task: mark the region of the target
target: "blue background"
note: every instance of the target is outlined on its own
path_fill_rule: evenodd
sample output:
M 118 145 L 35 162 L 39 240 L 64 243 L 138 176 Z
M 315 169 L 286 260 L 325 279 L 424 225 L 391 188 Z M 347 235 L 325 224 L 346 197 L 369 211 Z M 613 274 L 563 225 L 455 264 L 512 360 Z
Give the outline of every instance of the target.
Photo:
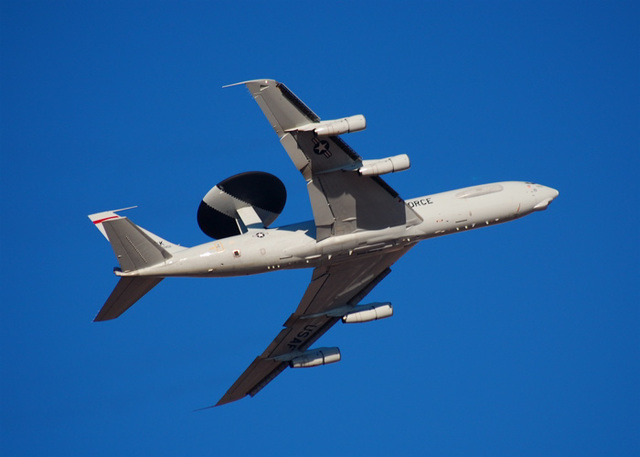
M 1 294 L 0 454 L 13 456 L 250 455 L 628 456 L 640 454 L 640 364 L 638 182 L 640 142 L 640 10 L 637 2 L 252 2 L 42 2 L 1 1 Z M 206 242 L 194 219 L 200 199 L 218 181 L 242 171 L 261 170 L 276 174 L 286 183 L 289 199 L 276 225 L 312 218 L 304 182 L 283 151 L 265 118 L 243 87 L 221 89 L 222 85 L 257 77 L 282 80 L 324 120 L 363 112 L 368 121 L 367 131 L 343 137 L 364 159 L 409 153 L 412 170 L 384 178 L 406 198 L 499 180 L 532 180 L 558 189 L 561 195 L 548 210 L 508 224 L 423 242 L 394 266 L 393 272 L 367 299 L 394 302 L 395 317 L 361 326 L 337 326 L 321 339 L 321 345 L 342 347 L 343 362 L 311 370 L 287 370 L 254 398 L 195 414 L 192 410 L 215 403 L 252 360 L 263 351 L 300 300 L 310 277 L 309 269 L 230 279 L 167 279 L 117 321 L 91 323 L 116 282 L 112 249 L 86 217 L 90 213 L 139 204 L 128 216 L 138 224 L 184 246 Z

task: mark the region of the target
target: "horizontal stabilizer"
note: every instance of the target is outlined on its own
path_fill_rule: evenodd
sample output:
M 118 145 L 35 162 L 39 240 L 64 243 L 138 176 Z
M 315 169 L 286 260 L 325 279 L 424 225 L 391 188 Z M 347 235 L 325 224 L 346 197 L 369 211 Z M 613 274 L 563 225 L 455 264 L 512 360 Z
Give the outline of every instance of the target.
M 118 317 L 160 282 L 164 278 L 150 277 L 121 277 L 113 291 L 93 321 L 102 321 L 114 319 Z

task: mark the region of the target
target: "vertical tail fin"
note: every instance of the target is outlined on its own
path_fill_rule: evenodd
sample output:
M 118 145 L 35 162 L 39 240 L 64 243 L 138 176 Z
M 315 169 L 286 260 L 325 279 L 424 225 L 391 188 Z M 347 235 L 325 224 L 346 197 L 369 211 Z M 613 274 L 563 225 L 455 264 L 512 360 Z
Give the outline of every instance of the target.
M 118 214 L 119 212 L 135 208 L 135 206 L 133 207 L 102 212 L 89 215 L 90 220 L 94 223 L 95 227 L 99 230 L 108 241 L 110 241 L 105 228 L 107 222 L 116 221 L 122 219 L 126 219 L 125 217 Z M 146 235 L 154 242 L 159 245 L 165 250 L 172 254 L 185 249 L 184 247 L 166 240 L 151 232 L 142 227 L 136 226 L 136 228 L 143 232 Z
M 128 219 L 124 217 L 103 222 L 102 224 L 123 272 L 130 272 L 161 263 L 173 256 Z

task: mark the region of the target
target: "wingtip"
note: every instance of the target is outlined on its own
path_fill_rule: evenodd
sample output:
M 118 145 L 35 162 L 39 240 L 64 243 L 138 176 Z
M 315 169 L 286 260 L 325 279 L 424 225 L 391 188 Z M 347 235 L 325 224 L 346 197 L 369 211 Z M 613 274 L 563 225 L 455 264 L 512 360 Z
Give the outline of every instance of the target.
M 213 404 L 212 408 L 218 407 L 229 403 L 231 403 L 236 401 L 240 399 L 238 398 L 234 398 L 228 399 L 224 397 L 223 396 L 214 406 Z
M 223 84 L 222 88 L 227 88 L 240 85 L 245 84 L 245 82 L 237 82 L 239 83 L 235 83 L 224 85 Z
M 213 406 L 201 407 L 203 408 L 194 409 L 193 412 L 200 412 L 206 410 L 215 408 L 218 405 L 211 405 Z
M 264 78 L 263 79 L 259 79 L 249 80 L 239 82 L 226 85 L 223 85 L 222 88 L 227 88 L 235 86 L 243 85 L 249 83 L 262 83 L 266 84 L 273 83 L 271 82 L 276 83 L 276 80 L 272 79 Z
M 234 401 L 236 400 L 229 400 L 223 401 L 223 399 L 221 399 L 214 405 L 204 407 L 193 410 L 193 412 L 198 412 L 210 409 L 214 409 L 215 408 L 226 404 Z

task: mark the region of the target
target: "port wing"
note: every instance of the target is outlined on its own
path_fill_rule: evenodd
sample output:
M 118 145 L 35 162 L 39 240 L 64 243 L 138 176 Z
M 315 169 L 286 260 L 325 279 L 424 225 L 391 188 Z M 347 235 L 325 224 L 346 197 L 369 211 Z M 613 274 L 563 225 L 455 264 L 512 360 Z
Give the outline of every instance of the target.
M 361 258 L 315 269 L 310 283 L 298 307 L 285 323 L 283 329 L 261 355 L 256 358 L 219 401 L 215 406 L 221 405 L 241 399 L 247 395 L 254 396 L 288 366 L 288 362 L 282 360 L 287 354 L 305 351 L 341 318 L 329 315 L 330 311 L 347 306 L 355 306 L 391 271 L 389 267 L 411 248 L 406 247 L 400 250 L 385 254 L 363 255 Z

